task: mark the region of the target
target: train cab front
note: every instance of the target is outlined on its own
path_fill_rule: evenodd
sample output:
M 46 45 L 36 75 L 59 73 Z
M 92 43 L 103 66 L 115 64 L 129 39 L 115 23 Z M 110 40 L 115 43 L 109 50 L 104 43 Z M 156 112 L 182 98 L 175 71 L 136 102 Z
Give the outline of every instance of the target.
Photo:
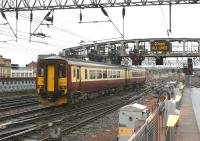
M 67 103 L 67 69 L 67 65 L 65 61 L 63 60 L 57 60 L 51 59 L 53 60 L 45 59 L 41 59 L 38 64 L 37 83 L 37 92 L 39 96 L 39 102 L 41 102 L 43 104 L 51 106 L 55 106 L 65 104 Z

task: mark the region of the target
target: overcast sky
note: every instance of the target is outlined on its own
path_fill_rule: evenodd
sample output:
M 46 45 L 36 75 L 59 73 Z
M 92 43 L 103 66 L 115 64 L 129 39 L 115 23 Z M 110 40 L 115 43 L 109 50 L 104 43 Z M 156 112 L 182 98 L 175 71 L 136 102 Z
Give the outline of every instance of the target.
M 22 66 L 32 61 L 37 61 L 37 54 L 47 54 L 54 53 L 58 54 L 58 52 L 65 48 L 79 45 L 79 42 L 82 40 L 86 42 L 105 39 L 117 38 L 121 36 L 110 22 L 95 23 L 89 23 L 79 24 L 79 16 L 80 10 L 60 10 L 54 11 L 54 21 L 53 26 L 48 27 L 45 25 L 40 26 L 36 32 L 42 32 L 49 37 L 43 38 L 32 37 L 32 40 L 29 44 L 29 27 L 30 29 L 29 18 L 30 12 L 20 12 L 18 27 L 18 34 L 19 38 L 17 43 L 8 25 L 3 25 L 7 22 L 0 16 L 0 54 L 7 58 L 11 58 L 13 63 L 17 63 Z M 160 38 L 167 37 L 167 28 L 169 28 L 169 6 L 147 6 L 145 7 L 126 7 L 125 24 L 125 39 L 144 38 Z M 169 36 L 179 38 L 183 37 L 190 38 L 200 38 L 200 19 L 199 21 L 200 13 L 200 5 L 177 5 L 172 7 L 172 32 Z M 82 22 L 93 21 L 107 21 L 108 19 L 103 14 L 100 9 L 83 9 L 82 12 L 83 18 Z M 122 16 L 121 14 L 122 8 L 105 8 L 113 22 L 114 22 L 122 33 Z M 32 28 L 33 32 L 47 13 L 49 11 L 34 11 L 33 15 L 34 17 Z M 6 16 L 10 24 L 15 31 L 15 13 L 6 13 Z M 5 43 L 1 41 L 8 41 Z

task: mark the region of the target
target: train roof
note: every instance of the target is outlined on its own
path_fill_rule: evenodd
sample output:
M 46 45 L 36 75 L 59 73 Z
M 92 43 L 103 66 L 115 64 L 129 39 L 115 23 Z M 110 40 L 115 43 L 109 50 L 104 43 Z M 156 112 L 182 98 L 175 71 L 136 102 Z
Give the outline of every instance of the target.
M 43 59 L 46 60 L 51 60 L 55 59 L 62 60 L 66 61 L 68 64 L 77 65 L 84 66 L 99 67 L 103 67 L 116 68 L 120 68 L 118 67 L 123 68 L 128 68 L 125 66 L 119 65 L 107 64 L 99 62 L 89 61 L 82 60 L 73 58 L 67 58 L 59 56 L 51 56 Z M 138 67 L 134 66 L 127 67 L 130 69 L 140 70 L 144 70 L 145 68 Z

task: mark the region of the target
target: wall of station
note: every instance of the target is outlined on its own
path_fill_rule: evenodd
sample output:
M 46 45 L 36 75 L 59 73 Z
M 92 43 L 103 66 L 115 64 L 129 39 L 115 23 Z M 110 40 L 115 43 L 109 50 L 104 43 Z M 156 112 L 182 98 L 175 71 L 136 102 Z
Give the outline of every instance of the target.
M 31 91 L 35 90 L 36 87 L 35 78 L 1 78 L 0 81 L 0 93 L 9 92 L 16 92 L 27 91 Z

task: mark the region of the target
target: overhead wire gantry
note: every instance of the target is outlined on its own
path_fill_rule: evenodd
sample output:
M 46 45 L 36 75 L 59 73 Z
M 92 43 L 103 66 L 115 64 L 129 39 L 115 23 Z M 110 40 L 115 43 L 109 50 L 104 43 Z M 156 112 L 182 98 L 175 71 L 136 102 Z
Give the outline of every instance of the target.
M 200 4 L 200 1 L 198 0 L 2 0 L 0 3 L 0 10 L 5 12 L 18 11 L 25 11 L 44 10 L 50 10 L 55 9 L 53 10 L 62 9 L 71 9 L 90 8 L 100 8 L 100 6 L 107 7 L 114 7 L 133 6 L 145 6 L 164 5 L 168 5 L 187 4 Z

